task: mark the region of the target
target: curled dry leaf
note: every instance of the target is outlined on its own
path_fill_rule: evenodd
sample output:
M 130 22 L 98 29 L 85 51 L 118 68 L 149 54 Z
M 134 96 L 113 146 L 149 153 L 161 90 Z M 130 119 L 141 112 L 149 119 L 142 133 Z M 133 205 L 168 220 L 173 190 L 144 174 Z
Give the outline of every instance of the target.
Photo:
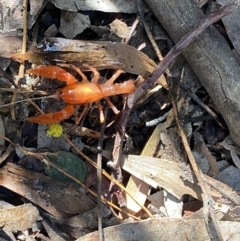
M 121 69 L 129 73 L 141 75 L 145 77 L 152 73 L 156 66 L 155 62 L 146 55 L 133 47 L 126 44 L 118 43 L 113 43 L 106 41 L 90 41 L 74 40 L 59 38 L 48 38 L 39 43 L 36 48 L 24 54 L 16 54 L 11 57 L 15 60 L 21 62 L 28 60 L 33 63 L 40 64 L 61 63 L 65 63 L 73 64 L 82 69 L 83 71 L 88 70 L 83 64 L 87 64 L 100 70 L 103 69 Z M 160 78 L 160 83 L 164 86 L 166 86 L 166 81 L 163 75 Z

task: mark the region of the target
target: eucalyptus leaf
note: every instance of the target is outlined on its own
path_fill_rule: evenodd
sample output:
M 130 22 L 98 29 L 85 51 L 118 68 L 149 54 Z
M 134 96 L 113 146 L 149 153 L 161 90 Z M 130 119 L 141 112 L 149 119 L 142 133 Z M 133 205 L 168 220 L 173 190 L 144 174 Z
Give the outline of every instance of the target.
M 83 161 L 77 156 L 69 152 L 61 151 L 56 153 L 58 154 L 56 155 L 49 155 L 47 156 L 48 160 L 62 170 L 84 183 L 85 182 L 87 173 L 87 169 Z M 45 166 L 45 171 L 47 175 L 57 180 L 64 182 L 70 182 L 75 183 L 74 181 L 58 170 L 50 165 L 49 166 Z

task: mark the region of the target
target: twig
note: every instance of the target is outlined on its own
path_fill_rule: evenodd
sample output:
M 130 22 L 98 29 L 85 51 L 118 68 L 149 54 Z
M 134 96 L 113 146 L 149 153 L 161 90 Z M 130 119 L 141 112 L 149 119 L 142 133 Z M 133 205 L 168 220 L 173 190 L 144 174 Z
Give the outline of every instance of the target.
M 26 0 L 24 0 L 23 3 L 23 37 L 22 44 L 21 53 L 24 54 L 26 53 L 26 49 L 27 35 L 27 5 L 28 1 Z M 23 77 L 24 75 L 24 64 L 21 64 L 19 70 L 18 75 L 17 82 L 16 86 L 18 83 L 19 79 Z M 15 102 L 17 95 L 15 91 L 12 97 L 12 102 Z M 14 120 L 15 118 L 15 113 L 13 107 L 11 110 L 11 115 Z
M 16 88 L 18 88 L 16 84 L 13 80 L 13 79 L 9 77 L 5 71 L 3 70 L 1 66 L 0 67 L 0 71 L 5 78 Z
M 208 221 L 209 213 L 211 217 L 213 222 L 213 223 L 218 235 L 219 240 L 218 238 L 217 240 L 223 241 L 223 239 L 218 225 L 217 220 L 212 210 L 212 206 L 214 202 L 212 198 L 209 194 L 209 191 L 204 181 L 203 181 L 201 172 L 199 170 L 193 155 L 189 146 L 187 138 L 185 134 L 178 115 L 177 105 L 175 99 L 173 98 L 172 91 L 170 91 L 170 93 L 172 101 L 173 111 L 175 116 L 175 120 L 179 131 L 179 134 L 182 140 L 183 145 L 188 157 L 189 161 L 194 172 L 196 176 L 198 182 L 202 190 L 203 210 L 206 228 L 207 228 L 210 236 L 211 236 L 211 234 Z
M 25 90 L 17 89 L 18 87 L 16 89 L 6 88 L 0 88 L 0 92 L 13 92 L 13 93 L 15 92 L 21 94 L 27 94 L 29 93 L 34 94 L 49 95 L 49 92 L 45 91 L 35 90 Z
M 0 156 L 0 164 L 3 164 L 1 163 L 5 161 L 5 160 L 10 154 L 14 149 L 12 144 L 10 144 L 7 148 L 5 152 Z
M 23 3 L 23 35 L 22 46 L 21 53 L 24 54 L 26 53 L 27 39 L 27 12 L 28 0 L 24 0 Z M 19 79 L 23 77 L 24 75 L 24 64 L 21 64 L 19 70 L 18 75 L 17 82 L 18 84 Z M 41 113 L 43 113 L 43 111 L 30 99 L 27 100 Z M 15 91 L 12 97 L 12 102 L 15 102 L 17 94 Z M 11 110 L 11 115 L 14 120 L 15 118 L 15 113 L 13 107 Z M 16 86 L 17 86 L 17 84 L 13 85 Z M 27 96 L 26 98 L 28 98 Z
M 7 141 L 12 145 L 15 146 L 15 145 L 10 139 L 6 137 L 1 134 L 0 133 L 0 138 L 1 138 Z
M 224 129 L 225 128 L 216 114 L 206 105 L 198 98 L 198 96 L 194 93 L 182 83 L 180 82 L 177 83 L 177 84 L 186 91 L 189 96 L 190 97 L 200 106 L 210 114 L 208 115 L 211 115 L 214 120 L 218 123 L 218 125 Z
M 124 40 L 124 43 L 128 43 L 130 39 L 132 36 L 132 35 L 134 32 L 139 22 L 138 18 L 137 20 L 136 18 L 132 26 L 131 27 L 130 34 L 129 32 L 129 37 Z
M 157 43 L 156 45 L 155 39 L 154 39 L 150 29 L 148 25 L 145 20 L 143 11 L 142 0 L 136 0 L 136 3 L 139 15 L 142 22 L 144 26 L 145 30 L 152 45 L 158 57 L 159 61 L 162 61 L 163 59 L 163 57 L 159 49 Z
M 104 135 L 104 133 L 106 125 L 106 119 L 108 107 L 107 109 L 105 106 L 104 111 L 104 122 L 101 126 L 100 132 L 100 136 L 98 146 L 97 165 L 97 197 L 98 215 L 98 233 L 99 241 L 104 241 L 104 236 L 102 222 L 102 207 L 101 203 L 102 189 L 102 150 Z
M 172 49 L 157 66 L 150 77 L 145 80 L 135 91 L 134 93 L 129 95 L 126 102 L 125 107 L 122 112 L 120 118 L 120 128 L 116 135 L 114 146 L 113 155 L 113 162 L 109 162 L 108 164 L 113 167 L 117 168 L 119 166 L 119 162 L 123 144 L 123 138 L 125 131 L 126 125 L 128 121 L 129 117 L 135 103 L 143 96 L 147 89 L 151 88 L 158 79 L 165 71 L 168 67 L 185 48 L 192 42 L 208 27 L 215 22 L 219 20 L 225 16 L 231 13 L 236 7 L 236 3 L 231 3 L 214 12 L 207 16 L 203 19 L 175 45 Z
M 144 124 L 148 127 L 153 126 L 155 126 L 161 122 L 162 122 L 167 119 L 169 113 L 168 112 L 159 117 L 153 120 L 147 122 Z

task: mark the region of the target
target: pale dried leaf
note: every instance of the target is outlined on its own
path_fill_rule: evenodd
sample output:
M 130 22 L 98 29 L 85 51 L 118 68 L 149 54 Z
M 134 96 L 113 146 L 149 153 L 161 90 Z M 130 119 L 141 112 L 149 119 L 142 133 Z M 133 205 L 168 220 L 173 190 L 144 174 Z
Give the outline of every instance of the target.
M 180 200 L 175 197 L 171 194 L 165 191 L 164 192 L 164 203 L 167 213 L 168 217 L 173 218 L 180 218 L 182 217 L 182 213 L 183 203 L 181 199 Z
M 205 183 L 209 184 L 209 187 L 214 189 L 220 193 L 222 194 L 220 195 L 217 196 L 219 197 L 225 197 L 230 200 L 235 204 L 239 206 L 240 204 L 240 197 L 236 191 L 235 190 L 224 183 L 215 179 L 212 178 L 207 175 L 204 175 L 202 176 Z M 213 193 L 212 196 L 215 196 Z
M 0 15 L 0 24 L 1 22 L 0 28 L 0 32 L 3 33 L 8 33 L 14 31 L 18 29 L 22 29 L 23 28 L 22 15 L 22 0 L 13 0 L 11 1 L 7 0 L 3 0 L 1 1 L 0 10 L 1 14 Z M 0 45 L 3 46 L 5 45 Z
M 217 240 L 216 235 L 213 230 L 213 239 L 210 238 L 207 230 L 205 224 L 204 219 L 192 219 L 184 220 L 176 218 L 163 218 L 161 219 L 155 219 L 145 220 L 140 222 L 130 223 L 120 225 L 104 229 L 104 233 L 105 241 L 133 241 L 137 240 L 146 241 L 154 241 L 159 240 L 163 241 L 176 240 L 185 240 L 204 241 Z M 233 236 L 239 238 L 240 223 L 236 222 L 225 222 L 221 221 L 223 222 L 219 222 L 219 226 L 224 239 L 225 240 L 230 240 Z M 93 232 L 76 240 L 79 241 L 98 240 L 98 232 Z
M 232 219 L 233 220 L 227 220 L 230 221 L 235 221 L 239 222 L 240 220 L 240 206 L 237 206 L 231 209 L 229 209 L 228 214 Z
M 209 0 L 195 0 L 195 1 L 200 8 L 205 5 L 208 1 Z
M 208 172 L 209 168 L 208 161 L 205 155 L 204 155 L 200 152 L 192 151 L 192 153 L 199 169 L 205 174 Z
M 61 18 L 59 31 L 67 38 L 73 38 L 78 34 L 82 33 L 86 28 L 90 27 L 90 21 L 88 16 L 82 14 L 77 12 L 78 13 L 62 10 L 61 13 Z
M 226 184 L 230 187 L 234 189 L 235 191 L 239 192 L 240 190 L 240 170 L 238 168 L 231 166 L 230 166 L 224 170 L 217 175 L 215 176 L 215 180 L 216 179 Z
M 181 179 L 182 174 L 182 170 L 179 163 L 170 161 L 169 160 L 149 157 L 144 156 L 126 155 L 122 155 L 122 168 L 138 178 L 143 181 L 155 188 L 160 187 L 165 189 L 176 197 L 180 199 L 184 194 L 188 194 L 196 198 L 200 197 L 201 191 L 200 187 L 197 185 L 196 181 L 193 183 L 188 182 Z
M 34 16 L 38 14 L 43 5 L 44 0 L 37 0 L 37 1 L 35 0 L 31 0 L 29 1 L 30 5 L 30 15 Z
M 40 0 L 38 1 L 34 0 L 30 0 L 30 11 L 28 15 L 27 13 L 27 28 L 30 29 L 32 28 L 38 18 L 39 14 L 40 14 L 42 9 L 45 7 L 48 2 L 47 0 Z M 19 19 L 20 22 L 24 21 L 21 19 Z M 52 36 L 54 36 L 53 34 Z
M 47 37 L 56 36 L 58 32 L 58 30 L 55 24 L 53 24 L 44 32 L 44 36 Z
M 190 166 L 183 163 L 179 163 L 179 165 L 182 171 L 182 176 L 180 177 L 184 180 L 186 180 L 192 183 L 194 183 L 194 180 L 191 169 L 190 170 Z
M 126 188 L 128 194 L 129 192 L 140 204 L 144 205 L 145 201 L 146 201 L 149 190 L 149 185 L 145 183 L 141 180 L 134 176 L 131 176 L 128 182 Z M 139 212 L 141 209 L 141 207 L 127 194 L 126 195 L 126 207 L 130 210 L 135 213 Z
M 214 176 L 219 173 L 219 169 L 218 168 L 216 159 L 212 154 L 206 145 L 202 136 L 202 135 L 197 132 L 195 132 L 194 135 L 194 151 L 199 154 L 196 155 L 202 156 L 201 157 L 204 162 L 205 160 L 203 159 L 206 159 L 208 163 L 202 164 L 203 168 L 202 170 L 205 174 L 206 173 L 211 176 Z M 209 168 L 209 172 L 208 170 Z
M 0 35 L 0 46 L 4 46 L 4 48 L 0 48 L 0 57 L 3 58 L 11 58 L 12 55 L 20 52 L 21 50 L 22 41 L 21 37 L 15 36 L 8 36 Z M 0 65 L 3 67 L 5 66 Z M 10 62 L 9 59 L 8 61 Z
M 131 29 L 127 26 L 127 24 L 122 21 L 118 19 L 116 19 L 110 24 L 111 32 L 113 33 L 119 37 L 122 38 L 129 38 Z
M 192 183 L 186 180 L 183 180 L 182 176 L 184 175 L 181 164 L 164 159 L 148 157 L 143 156 L 127 155 L 123 155 L 121 164 L 122 168 L 143 181 L 155 188 L 159 187 L 163 188 L 173 195 L 179 199 L 185 194 L 188 194 L 196 198 L 201 200 L 201 190 L 194 176 L 193 172 L 190 173 L 194 182 Z M 218 198 L 222 197 L 223 194 L 228 196 L 230 200 L 234 200 L 236 204 L 240 204 L 240 199 L 235 191 L 233 190 L 225 184 L 214 179 L 206 175 L 203 175 L 205 180 L 210 184 L 211 191 L 210 189 L 211 196 Z M 212 187 L 216 189 L 211 188 Z
M 157 192 L 148 196 L 148 200 L 150 201 L 152 205 L 159 209 L 162 206 L 164 206 L 164 193 L 162 189 L 161 191 L 157 191 Z
M 36 207 L 29 203 L 30 204 L 25 204 L 20 206 L 8 208 L 0 209 L 0 226 L 1 226 L 3 230 L 12 232 L 21 231 L 25 231 L 30 228 L 31 228 L 33 224 L 37 221 L 39 217 L 39 213 Z

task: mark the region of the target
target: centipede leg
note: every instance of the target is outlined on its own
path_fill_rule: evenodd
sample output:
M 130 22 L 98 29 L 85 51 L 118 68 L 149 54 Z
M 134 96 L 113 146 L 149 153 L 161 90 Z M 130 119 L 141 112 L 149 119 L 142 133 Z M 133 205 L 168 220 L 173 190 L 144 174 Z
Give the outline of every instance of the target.
M 79 117 L 76 117 L 75 122 L 76 125 L 80 125 L 78 124 L 82 121 L 86 114 L 89 108 L 89 104 L 85 104 L 84 107 L 84 108 Z
M 114 81 L 123 73 L 125 73 L 125 71 L 124 71 L 120 69 L 121 70 L 118 70 L 114 73 L 110 79 L 106 81 L 104 85 L 113 85 Z
M 100 116 L 100 123 L 104 123 L 105 117 L 104 119 L 103 109 L 101 104 L 98 100 L 98 102 L 96 102 L 96 104 L 98 108 Z
M 94 68 L 86 64 L 84 64 L 84 66 L 93 72 L 93 77 L 91 81 L 92 82 L 97 83 L 99 79 L 100 75 L 96 68 Z
M 116 107 L 107 96 L 106 98 L 104 98 L 109 106 L 113 111 L 115 114 L 119 114 L 120 111 L 116 108 Z

